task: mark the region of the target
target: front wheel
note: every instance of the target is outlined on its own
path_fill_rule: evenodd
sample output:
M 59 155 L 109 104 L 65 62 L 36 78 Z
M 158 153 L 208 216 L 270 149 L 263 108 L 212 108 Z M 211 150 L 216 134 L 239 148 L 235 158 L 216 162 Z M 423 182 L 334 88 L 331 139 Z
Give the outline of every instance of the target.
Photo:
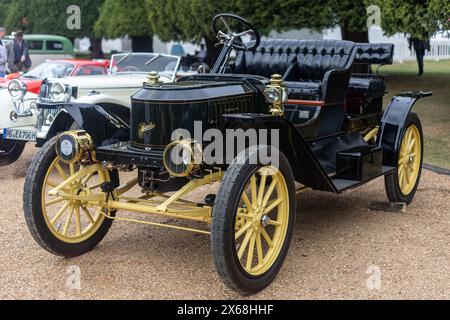
M 280 270 L 287 254 L 295 222 L 296 203 L 294 179 L 289 163 L 284 155 L 280 154 L 280 163 L 279 168 L 268 166 L 250 164 L 247 157 L 245 162 L 234 161 L 229 167 L 224 177 L 215 201 L 211 235 L 213 256 L 216 268 L 223 281 L 231 288 L 243 294 L 253 294 L 266 288 L 274 279 Z
M 18 159 L 21 155 L 22 154 L 25 147 L 25 143 L 23 142 L 14 141 L 8 140 L 0 140 L 0 166 L 6 166 L 11 164 L 18 160 Z
M 415 195 L 421 177 L 423 158 L 423 135 L 421 123 L 418 117 L 415 113 L 410 113 L 407 118 L 405 124 L 398 158 L 397 169 L 395 172 L 390 174 L 385 177 L 385 187 L 388 198 L 391 202 L 403 202 L 408 204 L 411 203 Z
M 102 184 L 110 180 L 109 172 L 102 169 L 90 173 L 80 177 L 61 190 L 64 196 L 53 196 L 49 194 L 50 190 L 58 186 L 82 168 L 79 164 L 65 164 L 57 156 L 55 149 L 57 137 L 54 137 L 43 146 L 34 158 L 28 170 L 24 187 L 24 210 L 25 218 L 28 228 L 36 242 L 44 249 L 56 255 L 67 257 L 74 257 L 90 251 L 103 239 L 111 226 L 113 220 L 107 218 L 101 208 L 86 201 L 72 200 L 65 195 L 81 195 L 88 196 L 100 193 Z M 109 213 L 109 216 L 114 216 L 114 213 Z

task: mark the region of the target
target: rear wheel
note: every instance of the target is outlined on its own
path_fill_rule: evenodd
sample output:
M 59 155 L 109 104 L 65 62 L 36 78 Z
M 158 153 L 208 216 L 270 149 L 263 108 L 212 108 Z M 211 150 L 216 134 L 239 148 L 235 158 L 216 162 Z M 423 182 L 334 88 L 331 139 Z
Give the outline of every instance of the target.
M 252 165 L 247 161 L 243 164 L 231 164 L 225 175 L 215 201 L 211 236 L 212 240 L 212 250 L 216 268 L 223 281 L 231 288 L 243 294 L 252 294 L 262 290 L 270 284 L 276 276 L 281 268 L 287 254 L 295 221 L 295 213 L 296 207 L 294 178 L 289 164 L 284 156 L 280 155 L 280 164 L 279 169 L 272 166 Z
M 423 136 L 422 127 L 418 116 L 414 113 L 410 113 L 407 118 L 402 139 L 398 158 L 397 169 L 394 173 L 390 174 L 385 177 L 385 186 L 388 199 L 392 202 L 403 202 L 408 204 L 411 203 L 415 195 L 421 177 L 423 158 Z
M 25 147 L 25 143 L 23 142 L 14 141 L 8 140 L 0 140 L 0 166 L 6 166 L 11 164 L 18 160 L 18 159 L 21 155 L 22 154 Z
M 48 193 L 82 168 L 77 164 L 64 164 L 56 155 L 55 146 L 57 137 L 53 137 L 42 147 L 32 161 L 26 177 L 24 191 L 24 213 L 28 228 L 34 238 L 41 247 L 54 254 L 66 257 L 78 256 L 94 248 L 105 236 L 112 224 L 112 220 L 105 217 L 100 208 L 77 200 L 68 200 L 59 196 L 52 196 Z M 99 170 L 81 177 L 62 190 L 67 195 L 93 195 L 101 192 L 102 184 L 109 181 L 109 171 Z

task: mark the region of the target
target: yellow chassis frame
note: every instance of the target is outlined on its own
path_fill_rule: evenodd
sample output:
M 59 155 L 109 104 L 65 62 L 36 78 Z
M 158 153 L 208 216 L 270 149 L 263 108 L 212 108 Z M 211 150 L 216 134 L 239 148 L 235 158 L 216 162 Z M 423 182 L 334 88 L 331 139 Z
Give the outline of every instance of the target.
M 132 189 L 138 182 L 137 178 L 134 179 L 116 189 L 112 194 L 101 193 L 90 195 L 82 195 L 68 194 L 64 192 L 70 184 L 82 178 L 104 170 L 101 164 L 95 164 L 83 168 L 56 187 L 48 192 L 50 195 L 59 197 L 65 200 L 79 201 L 87 206 L 100 206 L 104 209 L 101 213 L 110 219 L 122 220 L 189 231 L 206 234 L 210 234 L 208 231 L 147 221 L 114 216 L 108 213 L 113 211 L 122 210 L 146 214 L 152 214 L 167 217 L 207 223 L 211 223 L 212 209 L 213 207 L 181 199 L 184 196 L 204 185 L 211 184 L 221 180 L 224 174 L 222 171 L 212 172 L 208 175 L 200 179 L 192 180 L 172 195 L 167 195 L 158 193 L 148 194 L 138 198 L 127 197 L 123 195 Z M 160 198 L 164 200 L 157 200 L 154 198 Z
M 77 195 L 64 192 L 71 183 L 96 172 L 101 172 L 105 170 L 101 164 L 95 164 L 83 168 L 56 187 L 49 191 L 49 195 L 56 196 L 66 200 L 78 201 L 87 206 L 99 206 L 103 208 L 101 214 L 110 219 L 141 223 L 156 226 L 176 229 L 204 234 L 210 234 L 210 232 L 203 230 L 179 226 L 134 219 L 116 216 L 109 214 L 113 211 L 121 210 L 187 220 L 210 224 L 212 215 L 212 206 L 181 199 L 186 195 L 200 187 L 220 181 L 223 177 L 224 173 L 222 171 L 214 172 L 211 171 L 208 175 L 200 179 L 196 179 L 189 182 L 179 190 L 172 195 L 168 195 L 159 193 L 147 194 L 137 198 L 128 197 L 123 195 L 136 186 L 138 182 L 137 177 L 119 187 L 111 194 L 101 193 L 89 195 Z M 310 189 L 309 188 L 303 187 L 297 190 L 296 195 Z

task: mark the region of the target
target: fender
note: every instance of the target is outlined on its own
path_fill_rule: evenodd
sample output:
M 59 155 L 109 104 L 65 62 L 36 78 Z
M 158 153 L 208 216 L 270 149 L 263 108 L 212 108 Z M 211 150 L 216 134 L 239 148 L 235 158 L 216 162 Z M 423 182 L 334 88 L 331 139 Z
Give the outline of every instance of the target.
M 223 116 L 225 121 L 223 130 L 230 129 L 244 128 L 247 129 L 252 128 L 258 130 L 258 129 L 279 130 L 279 135 L 280 149 L 289 161 L 296 180 L 306 186 L 316 190 L 332 192 L 338 192 L 336 188 L 313 154 L 306 141 L 292 124 L 283 118 L 271 115 L 251 114 L 231 114 Z
M 394 97 L 391 101 L 382 118 L 380 128 L 380 133 L 378 137 L 378 144 L 383 150 L 383 165 L 397 168 L 398 156 L 401 144 L 401 140 L 405 130 L 404 125 L 408 115 L 417 101 L 421 98 L 431 96 L 432 92 L 405 92 Z
M 130 132 L 129 124 L 124 121 L 116 114 L 110 111 L 108 112 L 101 106 L 84 103 L 70 103 L 63 105 L 61 110 L 56 118 L 53 122 L 49 130 L 45 141 L 38 142 L 38 145 L 41 145 L 59 133 L 69 130 L 71 125 L 75 123 L 89 134 L 92 138 L 96 146 L 100 146 L 117 142 L 129 140 Z
M 91 93 L 76 100 L 77 103 L 84 103 L 101 106 L 106 111 L 111 114 L 115 114 L 116 115 L 129 125 L 130 123 L 130 119 L 131 101 L 130 97 L 126 97 L 126 99 L 121 98 L 109 95 L 102 94 L 98 93 Z

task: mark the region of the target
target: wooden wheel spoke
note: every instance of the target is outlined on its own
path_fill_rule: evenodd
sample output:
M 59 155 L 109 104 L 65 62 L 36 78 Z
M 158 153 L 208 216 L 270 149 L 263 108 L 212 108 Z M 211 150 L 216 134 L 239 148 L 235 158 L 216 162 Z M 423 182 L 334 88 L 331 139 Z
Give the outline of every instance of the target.
M 410 185 L 411 177 L 411 173 L 407 171 L 409 171 L 409 166 L 408 168 L 405 172 L 405 178 L 407 186 L 409 183 Z
M 235 233 L 235 240 L 239 239 L 251 226 L 252 224 L 252 222 L 251 221 L 247 222 L 240 230 Z
M 249 271 L 251 270 L 254 254 L 255 245 L 256 241 L 256 233 L 252 233 L 249 243 L 249 249 L 247 255 L 246 265 L 246 269 Z
M 413 138 L 409 141 L 408 148 L 408 152 L 410 153 L 412 152 L 416 142 L 415 138 Z
M 264 211 L 264 214 L 268 214 L 269 213 L 279 205 L 281 204 L 283 200 L 282 198 L 277 198 L 279 199 L 274 200 L 271 204 L 266 207 Z
M 400 164 L 399 168 L 398 169 L 398 173 L 400 177 L 403 173 L 405 168 L 403 164 Z
M 267 176 L 265 174 L 261 176 L 261 180 L 260 182 L 258 194 L 257 201 L 258 207 L 261 206 L 262 206 L 263 198 L 266 184 Z
M 263 264 L 264 260 L 263 250 L 262 245 L 261 234 L 257 234 L 256 241 L 257 254 L 258 260 L 258 264 Z
M 81 220 L 80 207 L 78 206 L 76 206 L 75 212 L 76 228 L 77 236 L 80 236 L 81 234 Z
M 82 211 L 87 218 L 89 220 L 90 224 L 94 224 L 95 222 L 90 213 L 86 208 L 82 207 Z
M 267 190 L 262 202 L 262 207 L 265 207 L 271 196 L 278 182 L 278 180 L 274 179 L 273 180 L 270 185 L 268 189 Z
M 53 218 L 50 222 L 51 225 L 54 225 L 55 223 L 62 215 L 67 209 L 70 205 L 71 204 L 70 201 L 67 201 L 66 203 L 58 212 Z
M 252 229 L 248 229 L 248 230 L 244 239 L 241 244 L 239 248 L 238 255 L 239 260 L 241 260 L 246 249 L 253 232 Z
M 252 200 L 252 206 L 255 210 L 256 209 L 257 201 L 257 191 L 256 178 L 254 174 L 250 179 L 251 194 Z
M 242 195 L 242 199 L 248 210 L 252 210 L 252 204 L 245 191 L 244 191 Z
M 69 214 L 65 223 L 62 234 L 65 236 L 66 236 L 68 231 L 69 227 L 70 226 L 74 211 L 74 207 L 72 206 Z
M 273 248 L 274 245 L 273 244 L 272 239 L 271 241 L 270 237 L 267 233 L 265 229 L 262 229 L 261 232 L 262 237 L 263 237 L 270 248 Z
M 62 178 L 63 180 L 67 180 L 68 178 L 66 174 L 58 161 L 57 163 L 56 161 L 55 166 L 55 167 L 59 174 Z

